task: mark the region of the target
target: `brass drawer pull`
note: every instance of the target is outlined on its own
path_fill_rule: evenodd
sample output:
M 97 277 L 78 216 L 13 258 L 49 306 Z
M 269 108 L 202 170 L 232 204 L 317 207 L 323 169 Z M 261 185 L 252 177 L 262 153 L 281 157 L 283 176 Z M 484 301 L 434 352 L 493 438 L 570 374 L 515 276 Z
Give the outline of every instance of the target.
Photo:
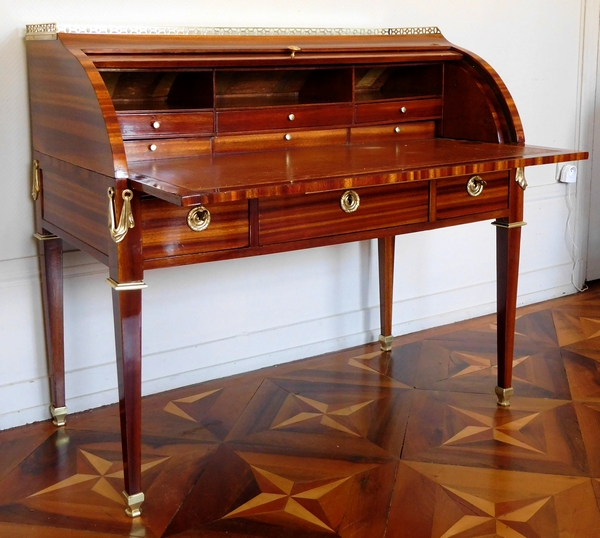
M 288 120 L 290 121 L 294 121 L 295 119 L 295 115 L 294 113 L 290 113 L 288 116 Z
M 290 58 L 293 59 L 295 58 L 296 53 L 301 51 L 302 50 L 300 47 L 291 45 L 286 48 L 290 51 L 291 51 L 291 55 Z
M 344 212 L 349 213 L 355 212 L 358 208 L 360 204 L 360 198 L 357 192 L 353 190 L 348 190 L 342 194 L 340 200 L 340 204 L 341 208 Z
M 482 193 L 484 186 L 488 183 L 479 176 L 475 175 L 469 179 L 466 185 L 467 192 L 470 196 L 474 197 L 478 196 Z
M 400 109 L 400 112 L 404 114 L 405 113 L 407 112 L 407 108 L 404 106 L 403 105 Z
M 153 129 L 159 129 L 161 125 L 159 121 L 153 121 L 152 124 L 151 123 Z
M 203 206 L 199 206 L 190 210 L 187 217 L 187 224 L 192 230 L 197 232 L 205 230 L 209 226 L 211 219 L 211 215 L 208 209 Z

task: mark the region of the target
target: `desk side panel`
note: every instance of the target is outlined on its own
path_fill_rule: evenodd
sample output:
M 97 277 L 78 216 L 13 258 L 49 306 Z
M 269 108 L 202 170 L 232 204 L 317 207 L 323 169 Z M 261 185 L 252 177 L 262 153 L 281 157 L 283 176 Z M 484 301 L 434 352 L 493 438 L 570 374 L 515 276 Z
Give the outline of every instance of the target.
M 41 212 L 42 220 L 42 227 L 56 234 L 105 263 L 105 258 L 108 254 L 108 209 L 107 188 L 115 181 L 110 177 L 101 175 L 47 156 L 35 152 L 34 157 L 40 161 L 41 177 L 43 195 Z
M 476 55 L 462 49 L 456 49 L 464 54 L 463 59 L 455 64 L 447 63 L 445 69 L 444 119 L 440 135 L 445 137 L 524 145 L 525 139 L 522 124 L 514 101 L 507 87 L 492 66 Z M 495 127 L 497 138 L 493 133 Z M 464 114 L 464 119 L 459 115 Z
M 45 40 L 41 41 L 27 41 L 27 52 L 32 139 L 34 150 L 72 164 L 108 176 L 126 177 L 126 164 L 123 145 L 113 109 L 114 121 L 118 132 L 109 134 L 105 114 L 94 86 L 86 70 L 75 56 L 63 46 L 60 40 Z

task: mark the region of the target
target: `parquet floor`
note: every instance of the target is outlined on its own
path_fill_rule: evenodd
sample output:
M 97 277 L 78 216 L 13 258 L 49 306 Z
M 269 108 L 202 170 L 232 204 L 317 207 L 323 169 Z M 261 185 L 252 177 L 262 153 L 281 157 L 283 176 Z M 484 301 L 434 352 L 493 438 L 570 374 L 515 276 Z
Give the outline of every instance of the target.
M 495 330 L 492 316 L 399 338 L 391 354 L 380 353 L 373 344 L 231 378 L 213 381 L 149 397 L 144 400 L 143 477 L 146 500 L 142 517 L 131 521 L 124 513 L 118 415 L 115 405 L 69 417 L 67 427 L 56 430 L 49 421 L 0 433 L 0 537 L 27 538 L 169 537 L 176 538 L 320 538 L 334 536 L 349 538 L 463 538 L 486 537 L 519 538 L 599 538 L 600 529 L 600 285 L 585 293 L 519 310 L 516 339 L 514 395 L 510 409 L 495 406 Z

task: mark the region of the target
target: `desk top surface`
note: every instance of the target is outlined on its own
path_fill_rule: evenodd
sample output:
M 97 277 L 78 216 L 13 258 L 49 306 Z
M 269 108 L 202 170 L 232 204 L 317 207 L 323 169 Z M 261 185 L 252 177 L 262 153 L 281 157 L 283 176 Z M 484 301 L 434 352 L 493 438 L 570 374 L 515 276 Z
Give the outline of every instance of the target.
M 473 174 L 519 167 L 585 159 L 587 153 L 541 147 L 438 139 L 405 141 L 401 143 L 383 143 L 317 147 L 243 153 L 229 153 L 183 158 L 136 162 L 130 165 L 130 180 L 132 187 L 175 204 L 185 206 L 203 203 L 282 195 L 297 194 L 438 178 L 454 175 Z

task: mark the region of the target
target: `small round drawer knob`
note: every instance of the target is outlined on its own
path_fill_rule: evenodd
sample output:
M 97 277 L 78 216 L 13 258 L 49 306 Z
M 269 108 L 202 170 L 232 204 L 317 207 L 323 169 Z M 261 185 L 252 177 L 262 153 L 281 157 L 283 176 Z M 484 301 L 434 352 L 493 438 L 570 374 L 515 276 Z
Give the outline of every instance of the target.
M 482 192 L 484 187 L 487 183 L 480 176 L 476 175 L 471 177 L 467 182 L 466 188 L 469 195 L 473 197 L 479 196 Z
M 154 152 L 155 151 L 157 150 L 157 146 L 156 144 L 153 144 L 149 145 L 149 150 Z
M 194 231 L 199 232 L 205 230 L 209 226 L 211 219 L 211 215 L 208 209 L 203 206 L 197 206 L 190 210 L 187 217 L 187 223 L 190 228 Z
M 401 128 L 397 126 L 396 128 L 395 126 L 394 132 L 398 134 L 399 133 L 401 132 Z
M 284 139 L 287 141 L 290 141 L 292 139 L 292 135 L 288 133 L 284 135 Z
M 360 204 L 360 198 L 357 192 L 353 190 L 348 190 L 343 193 L 340 199 L 340 205 L 342 210 L 346 213 L 350 213 L 355 212 L 358 208 Z
M 161 124 L 160 123 L 159 121 L 154 121 L 153 123 L 152 121 L 152 125 L 151 123 L 153 129 L 159 129 Z
M 295 119 L 295 115 L 294 113 L 290 113 L 288 116 L 288 120 L 290 121 L 294 121 Z
M 405 113 L 407 112 L 407 108 L 404 106 L 400 108 L 400 112 L 404 114 Z

